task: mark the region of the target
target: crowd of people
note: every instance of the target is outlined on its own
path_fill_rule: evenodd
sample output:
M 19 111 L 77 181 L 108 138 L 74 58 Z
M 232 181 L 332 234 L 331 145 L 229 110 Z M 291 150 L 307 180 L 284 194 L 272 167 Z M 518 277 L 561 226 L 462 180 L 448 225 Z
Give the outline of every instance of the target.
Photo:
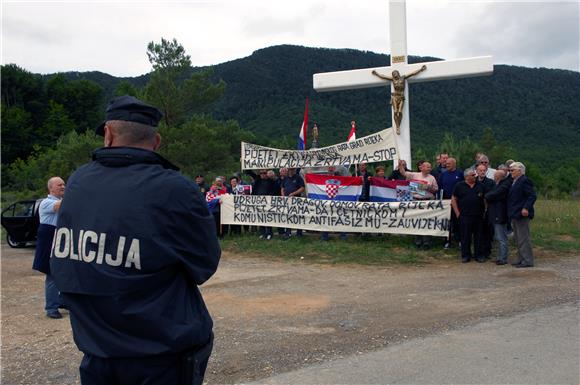
M 481 263 L 491 259 L 493 240 L 497 242 L 495 262 L 498 266 L 507 264 L 508 246 L 508 236 L 514 234 L 518 247 L 517 267 L 532 267 L 533 263 L 529 233 L 529 220 L 533 218 L 533 207 L 536 197 L 532 182 L 525 176 L 525 166 L 521 163 L 510 160 L 498 165 L 497 169 L 490 167 L 490 160 L 485 154 L 476 153 L 474 164 L 465 170 L 458 169 L 456 159 L 446 153 L 441 153 L 436 158 L 435 168 L 426 160 L 417 161 L 417 171 L 410 170 L 405 161 L 400 159 L 396 168 L 386 177 L 384 165 L 374 166 L 374 174 L 369 170 L 371 166 L 364 163 L 357 165 L 353 173 L 343 166 L 329 166 L 325 174 L 343 176 L 360 176 L 364 181 L 359 201 L 369 201 L 370 176 L 392 180 L 408 180 L 417 182 L 421 189 L 411 194 L 413 200 L 450 199 L 452 205 L 449 236 L 444 243 L 444 249 L 460 247 L 462 261 L 466 263 L 474 260 Z M 217 233 L 222 238 L 227 234 L 239 234 L 243 231 L 240 225 L 221 226 L 218 199 L 221 194 L 244 194 L 282 196 L 305 196 L 305 182 L 299 170 L 282 168 L 277 173 L 273 170 L 245 171 L 249 179 L 245 182 L 239 172 L 227 179 L 223 176 L 216 177 L 211 186 L 206 185 L 203 175 L 196 176 L 196 183 L 204 194 L 215 219 Z M 246 231 L 258 231 L 260 239 L 271 240 L 274 234 L 271 227 L 244 226 Z M 415 236 L 416 248 L 427 249 L 433 247 L 433 236 Z M 278 228 L 278 235 L 283 239 L 289 239 L 292 235 L 291 229 Z M 321 232 L 320 240 L 329 240 L 329 232 Z M 296 230 L 296 236 L 302 236 L 303 230 Z M 345 239 L 348 234 L 340 232 L 340 238 Z
M 179 173 L 176 166 L 156 152 L 162 142 L 157 127 L 164 114 L 155 107 L 131 96 L 125 95 L 112 99 L 107 108 L 105 121 L 95 129 L 103 139 L 103 147 L 95 151 L 90 162 L 77 169 L 69 178 L 65 193 L 65 180 L 55 176 L 47 182 L 48 195 L 40 205 L 40 226 L 33 268 L 45 274 L 45 311 L 50 319 L 62 319 L 59 308 L 68 309 L 74 341 L 83 356 L 79 369 L 82 384 L 136 383 L 203 384 L 206 367 L 213 348 L 213 322 L 198 288 L 216 272 L 221 254 L 218 238 L 230 233 L 241 233 L 242 227 L 220 225 L 219 195 L 230 194 L 300 196 L 305 193 L 305 183 L 297 169 L 280 169 L 277 175 L 273 170 L 247 171 L 251 184 L 243 181 L 239 173 L 228 178 L 217 176 L 208 187 L 202 175 L 196 175 L 194 183 Z M 460 239 L 463 262 L 484 261 L 491 251 L 491 237 L 495 236 L 499 243 L 497 265 L 507 262 L 507 228 L 509 219 L 518 247 L 518 267 L 530 267 L 534 265 L 528 222 L 534 217 L 535 191 L 522 163 L 509 161 L 494 170 L 489 168 L 489 159 L 480 153 L 475 164 L 461 174 L 453 158 L 441 153 L 435 169 L 425 160 L 418 164 L 418 172 L 410 171 L 402 161 L 389 178 L 414 179 L 424 187 L 414 195 L 414 199 L 451 198 L 456 225 L 452 227 L 450 240 Z M 364 180 L 360 201 L 369 200 L 370 173 L 366 164 L 360 164 L 356 173 Z M 351 175 L 345 167 L 328 167 L 327 174 L 346 176 Z M 260 239 L 271 240 L 273 235 L 272 228 L 260 227 Z M 430 240 L 418 236 L 417 245 L 424 248 L 431 247 Z M 291 229 L 279 229 L 278 234 L 286 239 L 292 236 Z M 377 166 L 374 171 L 378 177 L 385 177 L 385 167 Z

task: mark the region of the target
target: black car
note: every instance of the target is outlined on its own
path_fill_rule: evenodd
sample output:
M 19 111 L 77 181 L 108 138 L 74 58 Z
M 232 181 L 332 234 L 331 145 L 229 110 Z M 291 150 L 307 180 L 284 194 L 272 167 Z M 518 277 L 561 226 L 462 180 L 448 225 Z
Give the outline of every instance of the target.
M 39 207 L 42 199 L 36 200 L 24 200 L 16 202 L 12 204 L 2 211 L 1 216 L 1 224 L 5 229 L 7 233 L 6 240 L 9 246 L 14 248 L 25 247 L 28 242 L 35 242 L 37 238 L 37 233 L 39 225 Z

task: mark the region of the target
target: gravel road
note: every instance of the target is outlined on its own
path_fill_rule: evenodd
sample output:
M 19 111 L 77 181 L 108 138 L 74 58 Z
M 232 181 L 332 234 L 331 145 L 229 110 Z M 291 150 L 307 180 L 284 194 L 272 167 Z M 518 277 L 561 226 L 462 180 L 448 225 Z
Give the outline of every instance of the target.
M 255 381 L 316 364 L 376 351 L 409 340 L 442 334 L 468 326 L 561 304 L 577 304 L 580 297 L 580 258 L 576 255 L 553 255 L 535 249 L 538 266 L 532 269 L 520 269 L 492 264 L 461 264 L 454 261 L 437 261 L 415 266 L 364 267 L 360 266 L 333 266 L 308 263 L 308 259 L 288 262 L 224 253 L 217 274 L 201 289 L 214 319 L 216 342 L 206 377 L 208 384 L 231 384 Z M 1 320 L 2 324 L 2 384 L 78 384 L 78 366 L 81 356 L 72 340 L 68 313 L 62 321 L 45 318 L 43 307 L 43 288 L 44 276 L 31 270 L 34 248 L 12 249 L 2 244 Z

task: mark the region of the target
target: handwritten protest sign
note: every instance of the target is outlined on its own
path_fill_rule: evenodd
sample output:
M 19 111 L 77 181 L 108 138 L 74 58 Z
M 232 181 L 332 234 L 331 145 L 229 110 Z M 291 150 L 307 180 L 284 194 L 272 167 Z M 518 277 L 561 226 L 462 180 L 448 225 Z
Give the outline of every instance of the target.
M 446 237 L 449 231 L 450 205 L 450 200 L 444 200 L 376 203 L 362 202 L 335 201 L 311 199 L 295 197 L 222 195 L 221 200 L 221 224 L 241 224 L 290 228 L 319 231 L 340 232 L 390 233 L 426 235 Z
M 353 141 L 340 143 L 332 146 L 304 151 L 275 149 L 243 142 L 241 148 L 241 161 L 242 169 L 273 169 L 285 167 L 292 168 L 304 168 L 336 166 L 340 165 L 347 166 L 354 164 L 390 161 L 398 159 L 398 153 L 393 134 L 393 129 L 389 128 L 374 134 L 369 135 Z

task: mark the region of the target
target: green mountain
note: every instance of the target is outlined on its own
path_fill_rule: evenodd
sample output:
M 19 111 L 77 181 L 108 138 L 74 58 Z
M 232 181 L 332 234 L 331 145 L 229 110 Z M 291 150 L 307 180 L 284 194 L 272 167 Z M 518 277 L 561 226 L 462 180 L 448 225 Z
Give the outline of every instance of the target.
M 564 70 L 496 65 L 492 76 L 414 84 L 410 86 L 410 109 L 412 145 L 414 150 L 434 151 L 445 133 L 452 133 L 457 139 L 470 138 L 479 142 L 484 128 L 491 128 L 496 140 L 514 147 L 521 158 L 542 165 L 560 164 L 577 158 L 580 141 L 580 73 Z M 209 112 L 219 119 L 236 119 L 242 128 L 254 132 L 261 144 L 294 147 L 299 129 L 302 123 L 305 99 L 310 98 L 309 122 L 319 124 L 321 145 L 326 145 L 345 140 L 350 129 L 350 120 L 357 121 L 357 135 L 361 136 L 391 126 L 388 86 L 368 89 L 318 93 L 312 89 L 312 77 L 314 73 L 383 66 L 389 64 L 389 55 L 346 49 L 309 48 L 300 46 L 281 45 L 258 50 L 249 56 L 213 66 L 216 80 L 222 78 L 227 84 L 225 95 Z M 98 72 L 66 73 L 66 78 L 91 80 L 103 86 L 106 101 L 112 96 L 116 86 L 122 79 L 141 87 L 148 81 L 148 75 L 131 78 L 117 78 Z M 410 56 L 410 63 L 440 60 L 435 58 Z M 191 71 L 198 71 L 204 68 L 195 68 Z
M 536 161 L 540 158 L 549 157 L 563 161 L 577 157 L 580 138 L 580 72 L 540 68 L 536 69 L 502 65 L 496 65 L 492 76 L 414 84 L 410 85 L 410 103 L 411 135 L 413 146 L 431 150 L 440 143 L 445 132 L 453 133 L 455 137 L 479 139 L 484 128 L 491 128 L 497 140 L 505 141 L 517 149 L 521 156 Z M 215 75 L 224 79 L 228 86 L 224 97 L 216 107 L 215 115 L 222 118 L 234 118 L 240 122 L 241 126 L 267 138 L 289 137 L 293 143 L 302 122 L 305 98 L 310 97 L 310 123 L 317 122 L 323 145 L 345 140 L 350 129 L 350 121 L 355 119 L 360 136 L 390 126 L 390 87 L 318 93 L 312 89 L 312 77 L 314 73 L 383 66 L 389 63 L 389 56 L 369 52 L 289 46 L 277 46 L 256 51 L 251 56 L 215 66 Z M 422 57 L 411 57 L 409 62 L 425 62 L 439 59 Z

